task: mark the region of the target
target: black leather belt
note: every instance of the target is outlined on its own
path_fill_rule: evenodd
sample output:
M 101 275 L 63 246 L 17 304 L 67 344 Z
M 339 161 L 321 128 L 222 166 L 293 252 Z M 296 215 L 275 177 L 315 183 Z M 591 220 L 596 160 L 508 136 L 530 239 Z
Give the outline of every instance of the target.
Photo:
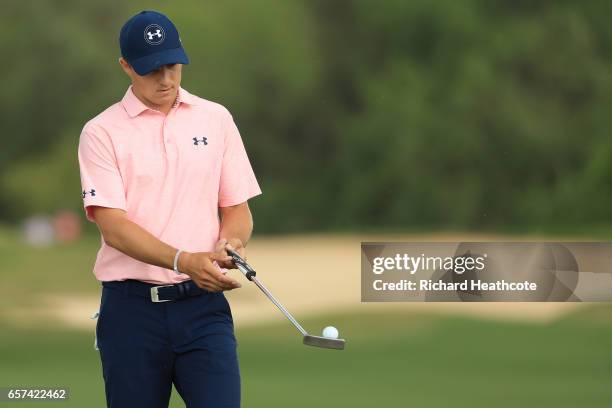
M 107 288 L 118 289 L 129 295 L 135 295 L 151 299 L 152 302 L 164 302 L 177 300 L 200 295 L 204 293 L 209 293 L 205 290 L 200 288 L 191 280 L 187 280 L 178 284 L 164 285 L 157 285 L 143 282 L 136 280 L 127 280 L 123 281 L 112 281 L 102 282 L 102 285 Z

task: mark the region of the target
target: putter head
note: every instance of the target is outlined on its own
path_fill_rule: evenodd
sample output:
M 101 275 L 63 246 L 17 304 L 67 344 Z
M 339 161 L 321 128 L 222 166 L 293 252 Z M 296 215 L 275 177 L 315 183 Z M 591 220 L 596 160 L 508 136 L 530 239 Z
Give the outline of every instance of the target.
M 303 338 L 303 344 L 311 346 L 319 347 L 323 348 L 343 350 L 345 346 L 345 339 L 335 339 L 318 336 L 314 336 L 309 334 L 305 334 Z

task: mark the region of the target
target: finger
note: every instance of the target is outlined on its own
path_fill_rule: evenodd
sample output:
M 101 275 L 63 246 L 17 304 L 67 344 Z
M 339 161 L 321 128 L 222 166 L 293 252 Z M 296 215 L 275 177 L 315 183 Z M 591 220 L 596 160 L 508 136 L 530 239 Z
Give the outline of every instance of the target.
M 225 246 L 225 249 L 233 250 L 234 251 L 240 253 L 238 254 L 243 254 L 245 249 L 243 245 L 242 245 L 239 241 L 237 245 L 232 245 L 231 243 L 227 243 Z
M 242 258 L 246 260 L 245 251 L 245 249 L 243 245 L 242 244 L 238 245 L 235 246 L 229 243 L 224 247 L 227 249 L 232 250 L 238 253 Z
M 229 277 L 222 273 L 217 265 L 210 263 L 205 266 L 203 272 L 203 276 L 202 277 L 209 281 L 213 281 L 215 284 L 220 285 L 224 287 L 231 288 L 241 287 L 240 283 L 234 279 Z M 211 259 L 217 258 L 222 260 L 216 262 L 218 263 L 229 260 L 227 258 L 231 259 L 231 257 L 221 257 L 215 254 L 211 255 Z
M 209 283 L 201 279 L 194 280 L 194 281 L 197 287 L 201 289 L 208 290 L 209 286 Z
M 235 284 L 231 284 L 223 282 L 217 282 L 216 285 L 220 287 L 223 290 L 230 290 L 240 288 L 242 285 L 238 282 L 233 283 Z
M 202 289 L 215 292 L 223 290 L 217 281 L 214 277 L 213 277 L 209 271 L 204 270 L 196 277 L 198 278 L 193 280 L 195 281 L 197 286 Z
M 232 259 L 230 258 L 231 259 L 224 258 L 225 260 L 218 261 L 214 261 L 214 262 L 211 267 L 206 270 L 210 274 L 214 274 L 218 272 L 222 272 L 222 268 L 225 269 L 234 269 L 235 265 Z
M 225 253 L 214 253 L 210 255 L 211 262 L 212 261 L 217 261 L 217 263 L 222 262 L 226 262 L 224 263 L 231 262 L 232 262 L 233 258 Z
M 215 279 L 208 274 L 206 274 L 202 276 L 200 280 L 201 284 L 201 288 L 212 292 L 217 292 L 222 290 L 222 287 L 215 280 Z
M 206 286 L 208 291 L 211 292 L 219 292 L 223 291 L 223 288 L 215 283 L 209 282 Z
M 216 269 L 222 272 L 227 272 L 227 269 L 234 269 L 235 267 L 234 263 L 232 261 L 228 262 L 221 262 L 213 261 L 213 264 Z
M 202 277 L 207 284 L 211 284 L 216 286 L 222 289 L 231 289 L 236 288 L 241 286 L 238 282 L 233 279 L 228 277 L 215 267 L 204 271 L 204 275 Z
M 245 250 L 245 248 L 241 246 L 236 248 L 230 244 L 227 244 L 225 247 L 226 250 L 231 250 L 235 252 L 242 258 L 246 261 Z
M 242 286 L 238 281 L 220 272 L 219 272 L 212 276 L 216 279 L 216 283 L 224 287 L 231 288 L 237 288 Z
M 224 251 L 224 249 L 227 244 L 227 240 L 225 239 L 220 239 L 216 245 L 215 249 L 215 253 L 216 251 L 218 253 Z
M 228 262 L 226 263 L 222 262 L 218 263 L 218 264 L 220 268 L 231 269 L 236 269 L 236 265 L 232 262 Z M 222 273 L 225 271 L 221 271 Z M 226 270 L 225 272 L 227 272 Z

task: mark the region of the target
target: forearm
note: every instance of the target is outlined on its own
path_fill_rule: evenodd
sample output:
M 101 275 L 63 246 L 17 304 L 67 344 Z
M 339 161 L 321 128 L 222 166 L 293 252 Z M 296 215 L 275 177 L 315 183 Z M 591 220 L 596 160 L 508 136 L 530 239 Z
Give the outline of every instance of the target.
M 245 202 L 244 205 L 240 205 L 235 207 L 223 208 L 221 210 L 222 217 L 221 222 L 219 238 L 229 240 L 233 238 L 237 238 L 241 240 L 245 248 L 251 236 L 253 228 L 253 221 L 251 213 Z
M 132 221 L 125 219 L 115 224 L 111 232 L 107 233 L 104 237 L 105 241 L 108 245 L 133 258 L 145 263 L 169 269 L 173 269 L 174 256 L 176 255 L 177 249 L 161 241 L 150 233 Z

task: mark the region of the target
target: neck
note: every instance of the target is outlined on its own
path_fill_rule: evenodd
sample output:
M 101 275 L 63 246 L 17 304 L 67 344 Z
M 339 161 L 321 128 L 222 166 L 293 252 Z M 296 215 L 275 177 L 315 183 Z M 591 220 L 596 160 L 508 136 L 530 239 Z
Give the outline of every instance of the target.
M 172 102 L 164 104 L 157 104 L 151 101 L 144 96 L 136 87 L 132 86 L 133 93 L 144 105 L 151 109 L 153 109 L 167 115 L 171 109 L 175 102 L 178 96 L 178 90 L 174 92 L 174 96 L 171 100 Z

